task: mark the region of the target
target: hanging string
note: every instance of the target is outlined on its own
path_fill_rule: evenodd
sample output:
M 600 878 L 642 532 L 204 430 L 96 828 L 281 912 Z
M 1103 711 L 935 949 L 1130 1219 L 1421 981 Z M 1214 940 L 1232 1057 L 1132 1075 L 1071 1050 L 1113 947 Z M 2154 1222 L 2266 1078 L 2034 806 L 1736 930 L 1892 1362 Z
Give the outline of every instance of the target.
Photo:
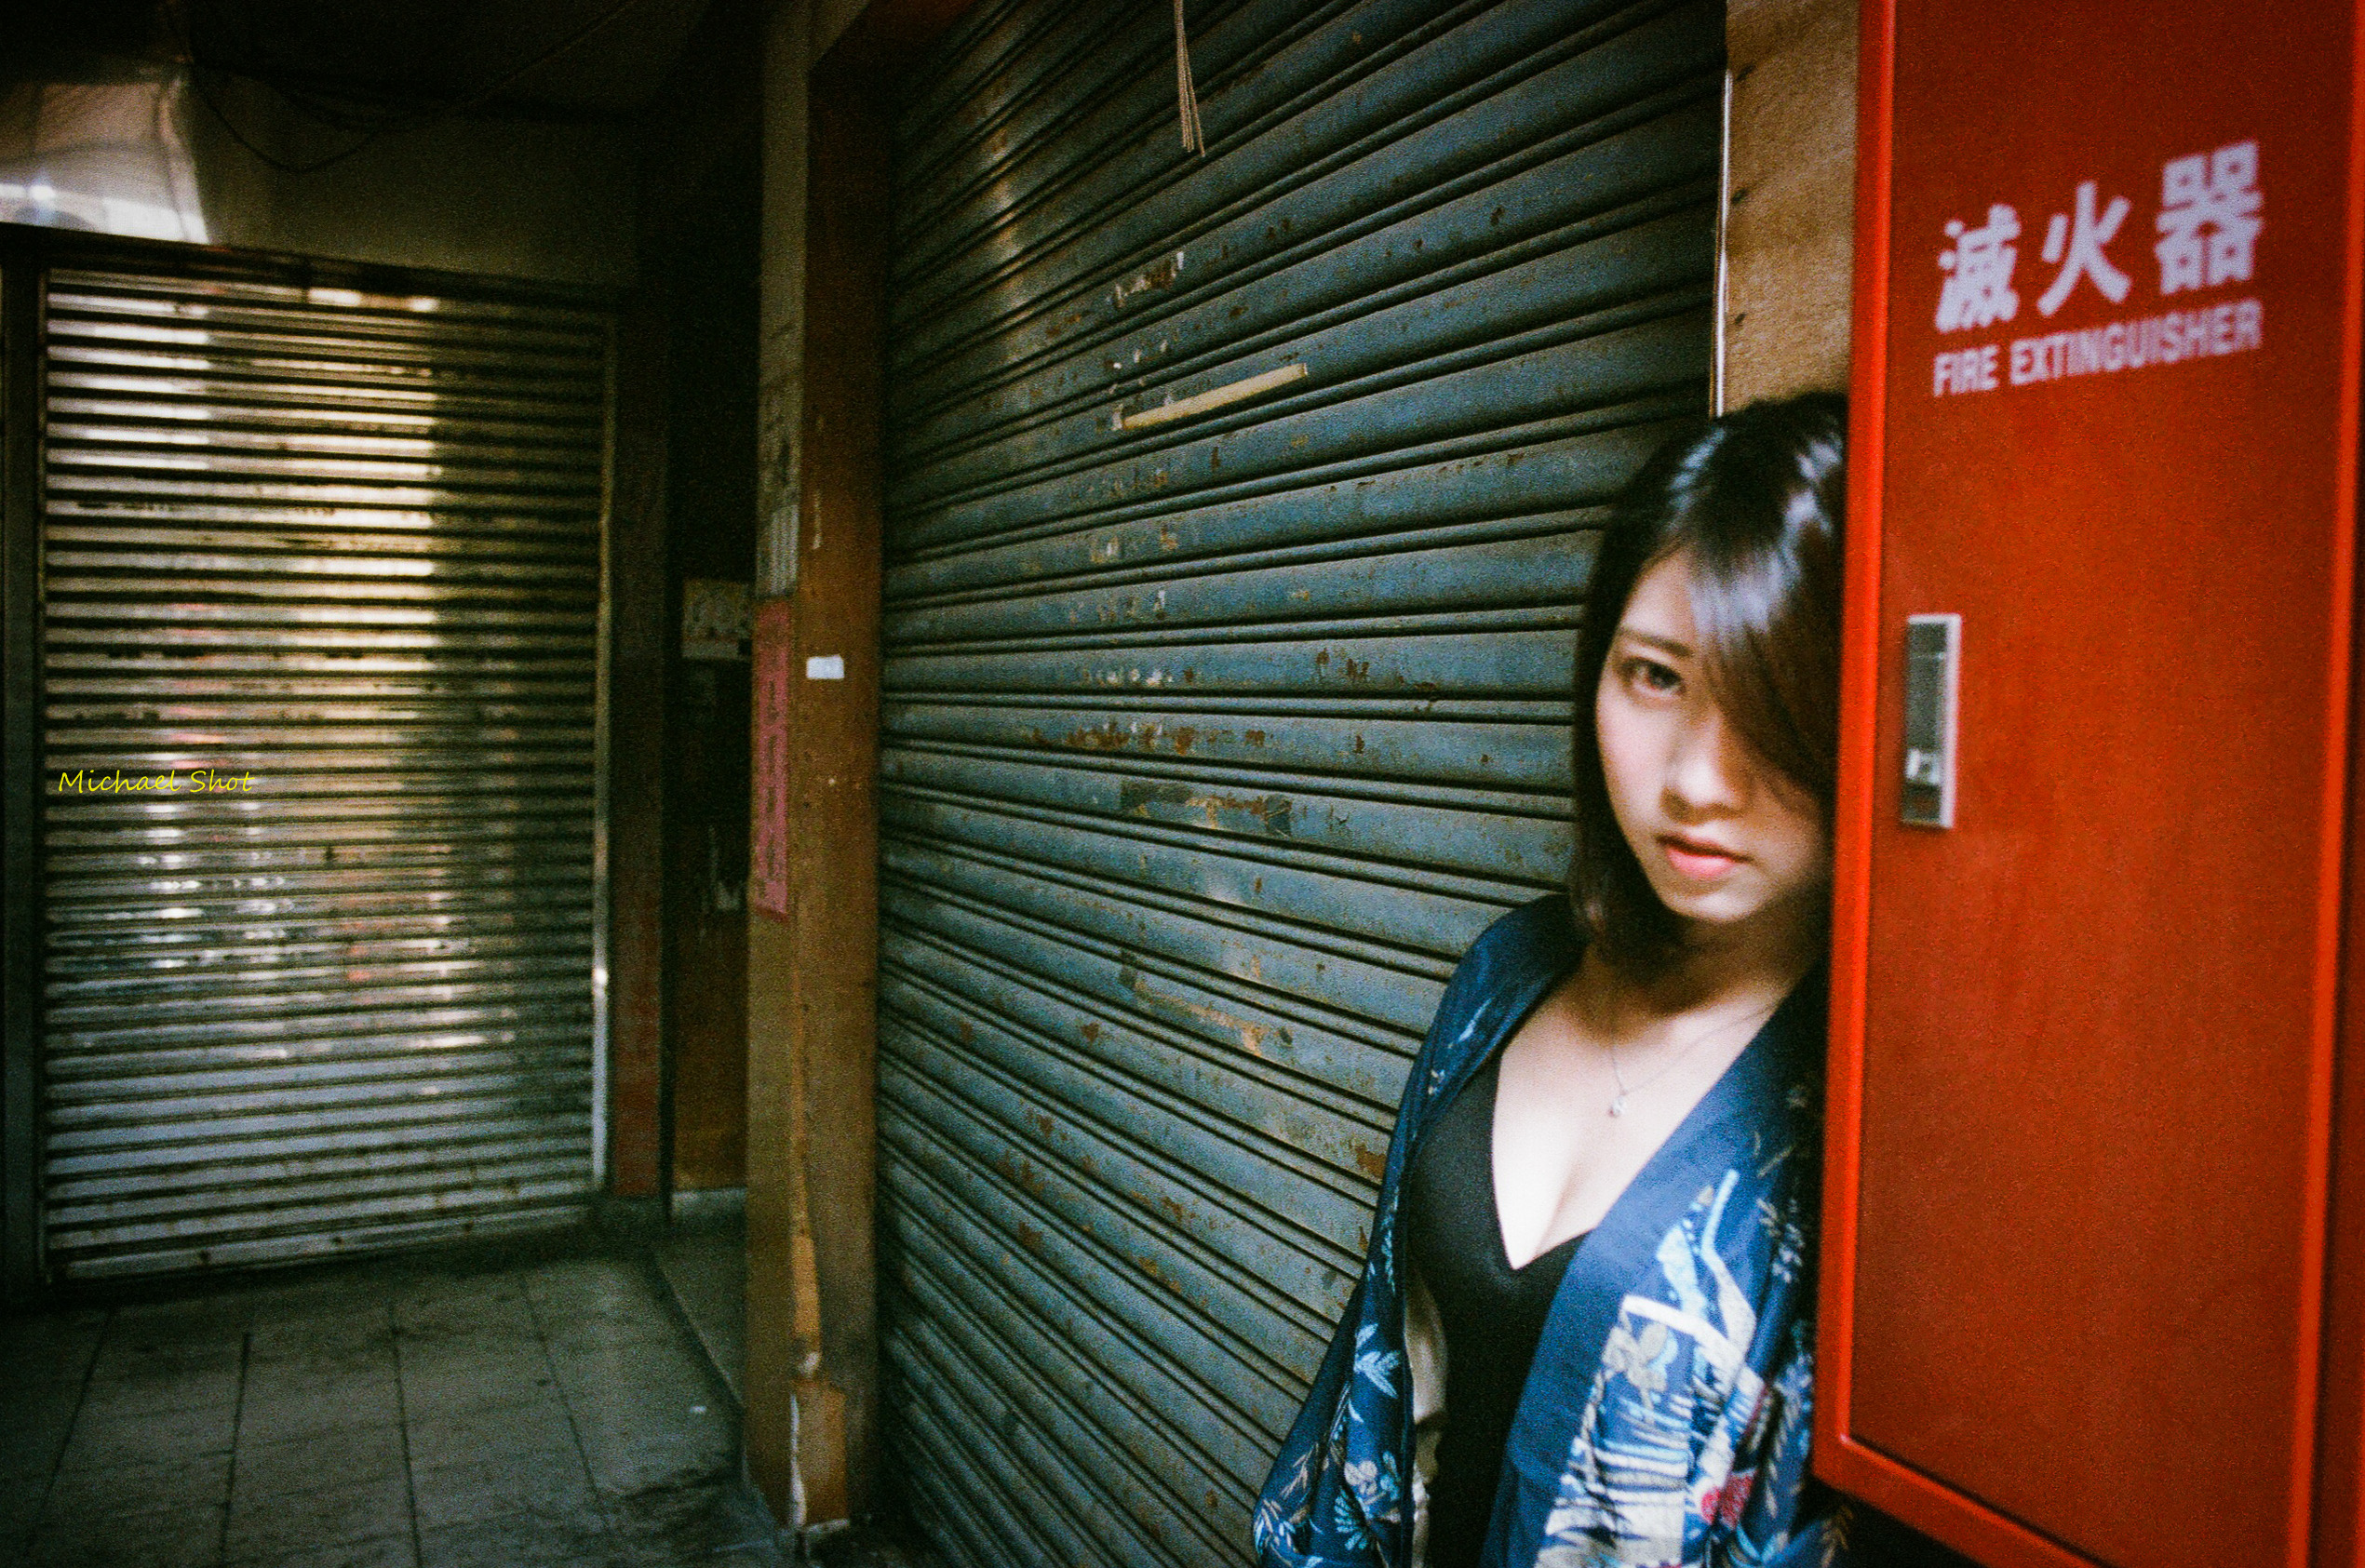
M 1188 46 L 1185 20 L 1185 0 L 1174 0 L 1178 104 L 1181 141 L 1185 151 L 1204 155 L 1205 144 Z

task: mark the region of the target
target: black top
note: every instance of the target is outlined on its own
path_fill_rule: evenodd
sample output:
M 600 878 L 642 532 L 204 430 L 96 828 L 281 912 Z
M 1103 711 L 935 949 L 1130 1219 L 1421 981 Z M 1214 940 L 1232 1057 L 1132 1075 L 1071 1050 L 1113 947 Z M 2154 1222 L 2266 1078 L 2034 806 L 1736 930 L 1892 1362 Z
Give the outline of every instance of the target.
M 1503 1249 L 1493 1180 L 1492 1134 L 1499 1052 L 1473 1075 L 1424 1136 L 1406 1173 L 1401 1213 L 1409 1256 L 1439 1309 L 1446 1352 L 1445 1419 L 1430 1501 L 1426 1562 L 1432 1568 L 1476 1568 L 1485 1543 L 1509 1431 L 1554 1293 L 1582 1236 L 1573 1237 L 1514 1271 Z

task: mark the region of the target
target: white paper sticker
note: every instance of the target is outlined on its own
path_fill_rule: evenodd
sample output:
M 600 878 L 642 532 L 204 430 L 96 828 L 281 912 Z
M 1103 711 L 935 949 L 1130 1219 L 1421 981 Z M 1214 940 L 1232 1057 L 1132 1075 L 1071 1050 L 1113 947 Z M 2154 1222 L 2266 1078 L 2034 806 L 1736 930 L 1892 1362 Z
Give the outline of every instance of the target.
M 807 679 L 825 680 L 840 680 L 846 677 L 843 655 L 826 655 L 809 656 L 806 661 L 805 672 Z

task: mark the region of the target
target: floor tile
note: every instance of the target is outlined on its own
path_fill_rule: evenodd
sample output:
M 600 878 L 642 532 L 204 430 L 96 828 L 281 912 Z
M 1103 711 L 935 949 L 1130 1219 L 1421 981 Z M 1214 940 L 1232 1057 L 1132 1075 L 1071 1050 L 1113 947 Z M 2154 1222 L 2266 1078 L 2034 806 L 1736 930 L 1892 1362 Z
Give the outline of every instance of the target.
M 549 1329 L 544 1339 L 555 1356 L 562 1353 L 581 1359 L 606 1353 L 629 1355 L 653 1346 L 680 1347 L 684 1341 L 679 1325 L 664 1308 L 653 1304 L 634 1314 L 601 1315 L 561 1320 Z
M 619 1321 L 661 1323 L 667 1314 L 647 1280 L 635 1271 L 629 1276 L 593 1282 L 574 1282 L 534 1290 L 532 1296 L 537 1319 L 546 1333 L 557 1333 L 572 1325 Z
M 316 1396 L 322 1388 L 336 1387 L 361 1398 L 391 1396 L 398 1377 L 397 1363 L 389 1347 L 371 1350 L 349 1350 L 256 1360 L 249 1363 L 244 1386 L 246 1401 L 250 1404 L 284 1403 Z
M 415 1414 L 407 1424 L 410 1458 L 414 1467 L 430 1468 L 463 1463 L 498 1463 L 504 1454 L 575 1446 L 575 1429 L 565 1406 L 554 1390 L 536 1400 L 452 1412 Z
M 0 1334 L 0 1387 L 38 1385 L 55 1381 L 79 1381 L 87 1372 L 100 1344 L 105 1322 L 104 1311 L 10 1318 L 6 1334 Z
M 224 1365 L 208 1365 L 200 1370 L 159 1369 L 90 1380 L 81 1407 L 84 1420 L 116 1416 L 138 1417 L 159 1415 L 178 1411 L 215 1409 L 237 1404 L 240 1389 L 240 1367 L 235 1360 Z
M 452 1272 L 431 1257 L 368 1262 L 204 1298 L 12 1320 L 0 1348 L 0 1565 L 29 1561 L 48 1568 L 783 1568 L 767 1522 L 737 1481 L 737 1425 L 643 1258 L 540 1255 L 505 1271 Z
M 704 1360 L 678 1333 L 667 1342 L 650 1341 L 623 1346 L 590 1347 L 553 1345 L 550 1353 L 550 1365 L 570 1402 L 584 1407 L 609 1399 L 687 1405 L 711 1402 L 714 1387 Z
M 534 1333 L 536 1327 L 534 1313 L 520 1281 L 509 1279 L 473 1282 L 465 1289 L 437 1289 L 400 1296 L 394 1303 L 394 1321 L 404 1334 L 502 1332 Z
M 360 1485 L 402 1478 L 407 1472 L 404 1435 L 399 1426 L 390 1423 L 374 1427 L 343 1428 L 277 1442 L 249 1443 L 243 1433 L 236 1451 L 234 1501 L 241 1505 L 289 1494 Z
M 87 1341 L 94 1343 L 108 1322 L 112 1311 L 103 1306 L 74 1307 L 36 1315 L 12 1318 L 6 1342 L 9 1354 L 50 1353 L 61 1347 Z
M 652 1443 L 586 1450 L 586 1461 L 596 1488 L 602 1496 L 620 1495 L 664 1486 L 727 1481 L 737 1470 L 736 1445 L 704 1447 L 688 1443 Z
M 528 1268 L 493 1269 L 423 1276 L 391 1293 L 398 1313 L 430 1312 L 446 1307 L 477 1305 L 491 1302 L 514 1302 L 525 1299 Z
M 503 1280 L 499 1291 L 477 1293 L 449 1293 L 424 1299 L 414 1297 L 393 1303 L 393 1315 L 397 1327 L 406 1333 L 522 1330 L 535 1333 L 540 1325 L 536 1309 L 521 1280 L 512 1278 Z
M 48 1398 L 22 1406 L 11 1406 L 7 1421 L 0 1423 L 0 1477 L 12 1478 L 32 1475 L 45 1478 L 55 1470 L 73 1427 L 76 1399 L 71 1394 L 59 1398 Z
M 419 1568 L 608 1568 L 623 1560 L 623 1548 L 596 1512 L 560 1514 L 526 1513 L 420 1533 Z
M 69 1413 L 77 1405 L 87 1383 L 86 1360 L 70 1370 L 61 1366 L 0 1366 L 0 1409 L 12 1413 L 40 1407 L 63 1406 Z
M 6 1408 L 13 1418 L 20 1414 L 38 1414 L 47 1418 L 70 1419 L 80 1405 L 88 1387 L 87 1377 L 19 1382 L 7 1390 L 9 1396 Z
M 43 1507 L 49 1483 L 48 1476 L 0 1478 L 0 1564 L 21 1561 L 26 1545 Z
M 41 1527 L 34 1535 L 29 1561 L 38 1568 L 211 1568 L 221 1561 L 222 1508 L 213 1508 L 124 1517 L 80 1518 L 72 1521 Z
M 459 1360 L 415 1372 L 406 1365 L 401 1385 L 405 1411 L 416 1418 L 444 1415 L 492 1406 L 538 1404 L 549 1398 L 558 1387 L 546 1365 L 508 1359 L 493 1359 L 474 1362 Z
M 222 1406 L 155 1414 L 136 1414 L 77 1419 L 62 1457 L 61 1468 L 67 1471 L 159 1463 L 226 1451 L 232 1446 L 235 1407 Z
M 421 1530 L 437 1529 L 524 1512 L 571 1513 L 591 1511 L 595 1505 L 583 1455 L 571 1445 L 505 1454 L 499 1463 L 467 1464 L 412 1470 L 411 1483 Z
M 539 1335 L 526 1336 L 485 1334 L 420 1337 L 406 1334 L 397 1341 L 397 1363 L 406 1381 L 448 1373 L 518 1371 L 540 1373 L 547 1370 L 547 1352 Z
M 208 1341 L 212 1338 L 236 1338 L 253 1315 L 253 1303 L 235 1292 L 225 1292 L 218 1296 L 183 1296 L 178 1301 L 128 1301 L 118 1307 L 105 1327 L 110 1339 L 126 1333 L 151 1341 Z
M 618 1568 L 788 1568 L 792 1561 L 784 1548 L 758 1544 L 737 1549 L 710 1549 L 687 1558 L 671 1546 L 625 1547 L 616 1561 Z
M 208 1374 L 236 1376 L 243 1363 L 243 1334 L 195 1342 L 110 1336 L 101 1347 L 89 1373 L 93 1383 L 121 1380 L 196 1377 Z
M 937 1560 L 907 1532 L 867 1524 L 858 1524 L 835 1534 L 814 1550 L 812 1559 L 813 1568 L 927 1568 Z
M 538 1301 L 563 1297 L 590 1298 L 623 1291 L 640 1290 L 645 1280 L 637 1263 L 629 1259 L 598 1256 L 556 1260 L 521 1271 L 518 1277 L 523 1292 Z
M 402 1478 L 395 1476 L 363 1484 L 270 1496 L 233 1504 L 229 1519 L 226 1555 L 233 1560 L 318 1548 L 403 1534 L 412 1527 L 410 1487 Z
M 287 1281 L 256 1291 L 249 1297 L 250 1321 L 257 1326 L 308 1317 L 329 1315 L 343 1311 L 373 1311 L 383 1314 L 397 1288 L 383 1268 L 363 1266 Z
M 746 1253 L 744 1223 L 736 1223 L 704 1231 L 675 1230 L 654 1247 L 656 1257 L 673 1295 L 719 1375 L 731 1388 L 734 1399 L 744 1399 Z
M 407 1355 L 430 1355 L 450 1351 L 471 1351 L 482 1354 L 517 1354 L 540 1348 L 544 1334 L 530 1315 L 522 1315 L 473 1323 L 435 1323 L 396 1326 L 396 1347 Z
M 713 1554 L 735 1550 L 768 1550 L 776 1547 L 773 1526 L 748 1493 L 735 1482 L 715 1481 L 652 1488 L 633 1494 L 605 1500 L 611 1527 L 629 1548 L 643 1554 L 665 1552 L 680 1562 L 702 1561 Z
M 594 1429 L 625 1436 L 641 1430 L 672 1430 L 692 1422 L 705 1426 L 728 1417 L 729 1411 L 704 1377 L 695 1380 L 676 1376 L 654 1378 L 627 1374 L 606 1380 L 570 1386 L 563 1391 L 578 1429 L 587 1437 Z
M 654 1487 L 727 1478 L 734 1470 L 738 1443 L 732 1420 L 711 1405 L 706 1415 L 694 1414 L 685 1409 L 678 1417 L 604 1426 L 595 1422 L 580 1424 L 584 1452 L 596 1485 L 604 1494 L 632 1494 Z
M 243 1321 L 212 1321 L 195 1320 L 183 1322 L 112 1322 L 101 1343 L 93 1367 L 94 1374 L 101 1377 L 130 1372 L 191 1369 L 236 1363 L 242 1353 L 245 1327 Z
M 256 1328 L 249 1336 L 249 1369 L 315 1365 L 331 1368 L 363 1367 L 392 1362 L 396 1347 L 395 1332 L 382 1309 L 374 1320 L 365 1317 L 344 1317 L 325 1320 L 275 1324 Z
M 235 1291 L 213 1293 L 196 1293 L 126 1302 L 113 1309 L 115 1323 L 137 1323 L 168 1328 L 181 1324 L 244 1320 L 252 1308 L 249 1295 Z
M 311 1387 L 279 1387 L 267 1390 L 250 1389 L 240 1412 L 240 1438 L 259 1443 L 277 1442 L 348 1429 L 384 1427 L 399 1423 L 403 1408 L 396 1383 L 389 1374 L 325 1379 Z
M 690 1556 L 670 1544 L 624 1545 L 615 1561 L 616 1568 L 791 1568 L 790 1548 L 753 1540 L 744 1547 L 704 1548 Z
M 277 1554 L 229 1560 L 231 1568 L 415 1568 L 417 1561 L 412 1534 L 408 1533 L 328 1547 L 312 1547 Z
M 398 1360 L 399 1341 L 390 1324 L 370 1325 L 349 1322 L 325 1325 L 290 1325 L 280 1329 L 256 1331 L 247 1362 L 248 1376 L 285 1377 L 308 1368 L 313 1375 L 342 1375 L 370 1371 L 391 1372 Z
M 169 1458 L 146 1464 L 76 1469 L 60 1473 L 50 1491 L 45 1516 L 50 1522 L 62 1522 L 75 1518 L 185 1510 L 221 1505 L 229 1499 L 231 1454 L 222 1452 Z

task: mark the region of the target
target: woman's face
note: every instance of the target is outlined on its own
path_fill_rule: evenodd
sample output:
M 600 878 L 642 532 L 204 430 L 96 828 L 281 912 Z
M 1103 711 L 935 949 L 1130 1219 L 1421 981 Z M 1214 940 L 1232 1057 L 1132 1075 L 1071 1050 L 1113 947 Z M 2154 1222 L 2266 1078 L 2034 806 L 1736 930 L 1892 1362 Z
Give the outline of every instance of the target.
M 1608 794 L 1621 831 L 1655 891 L 1672 912 L 1692 925 L 1730 929 L 1759 916 L 1798 918 L 1817 905 L 1830 879 L 1830 838 L 1814 796 L 1756 757 L 1732 728 L 1708 692 L 1691 598 L 1690 557 L 1680 551 L 1651 567 L 1638 581 L 1616 631 L 1596 695 L 1596 725 Z

